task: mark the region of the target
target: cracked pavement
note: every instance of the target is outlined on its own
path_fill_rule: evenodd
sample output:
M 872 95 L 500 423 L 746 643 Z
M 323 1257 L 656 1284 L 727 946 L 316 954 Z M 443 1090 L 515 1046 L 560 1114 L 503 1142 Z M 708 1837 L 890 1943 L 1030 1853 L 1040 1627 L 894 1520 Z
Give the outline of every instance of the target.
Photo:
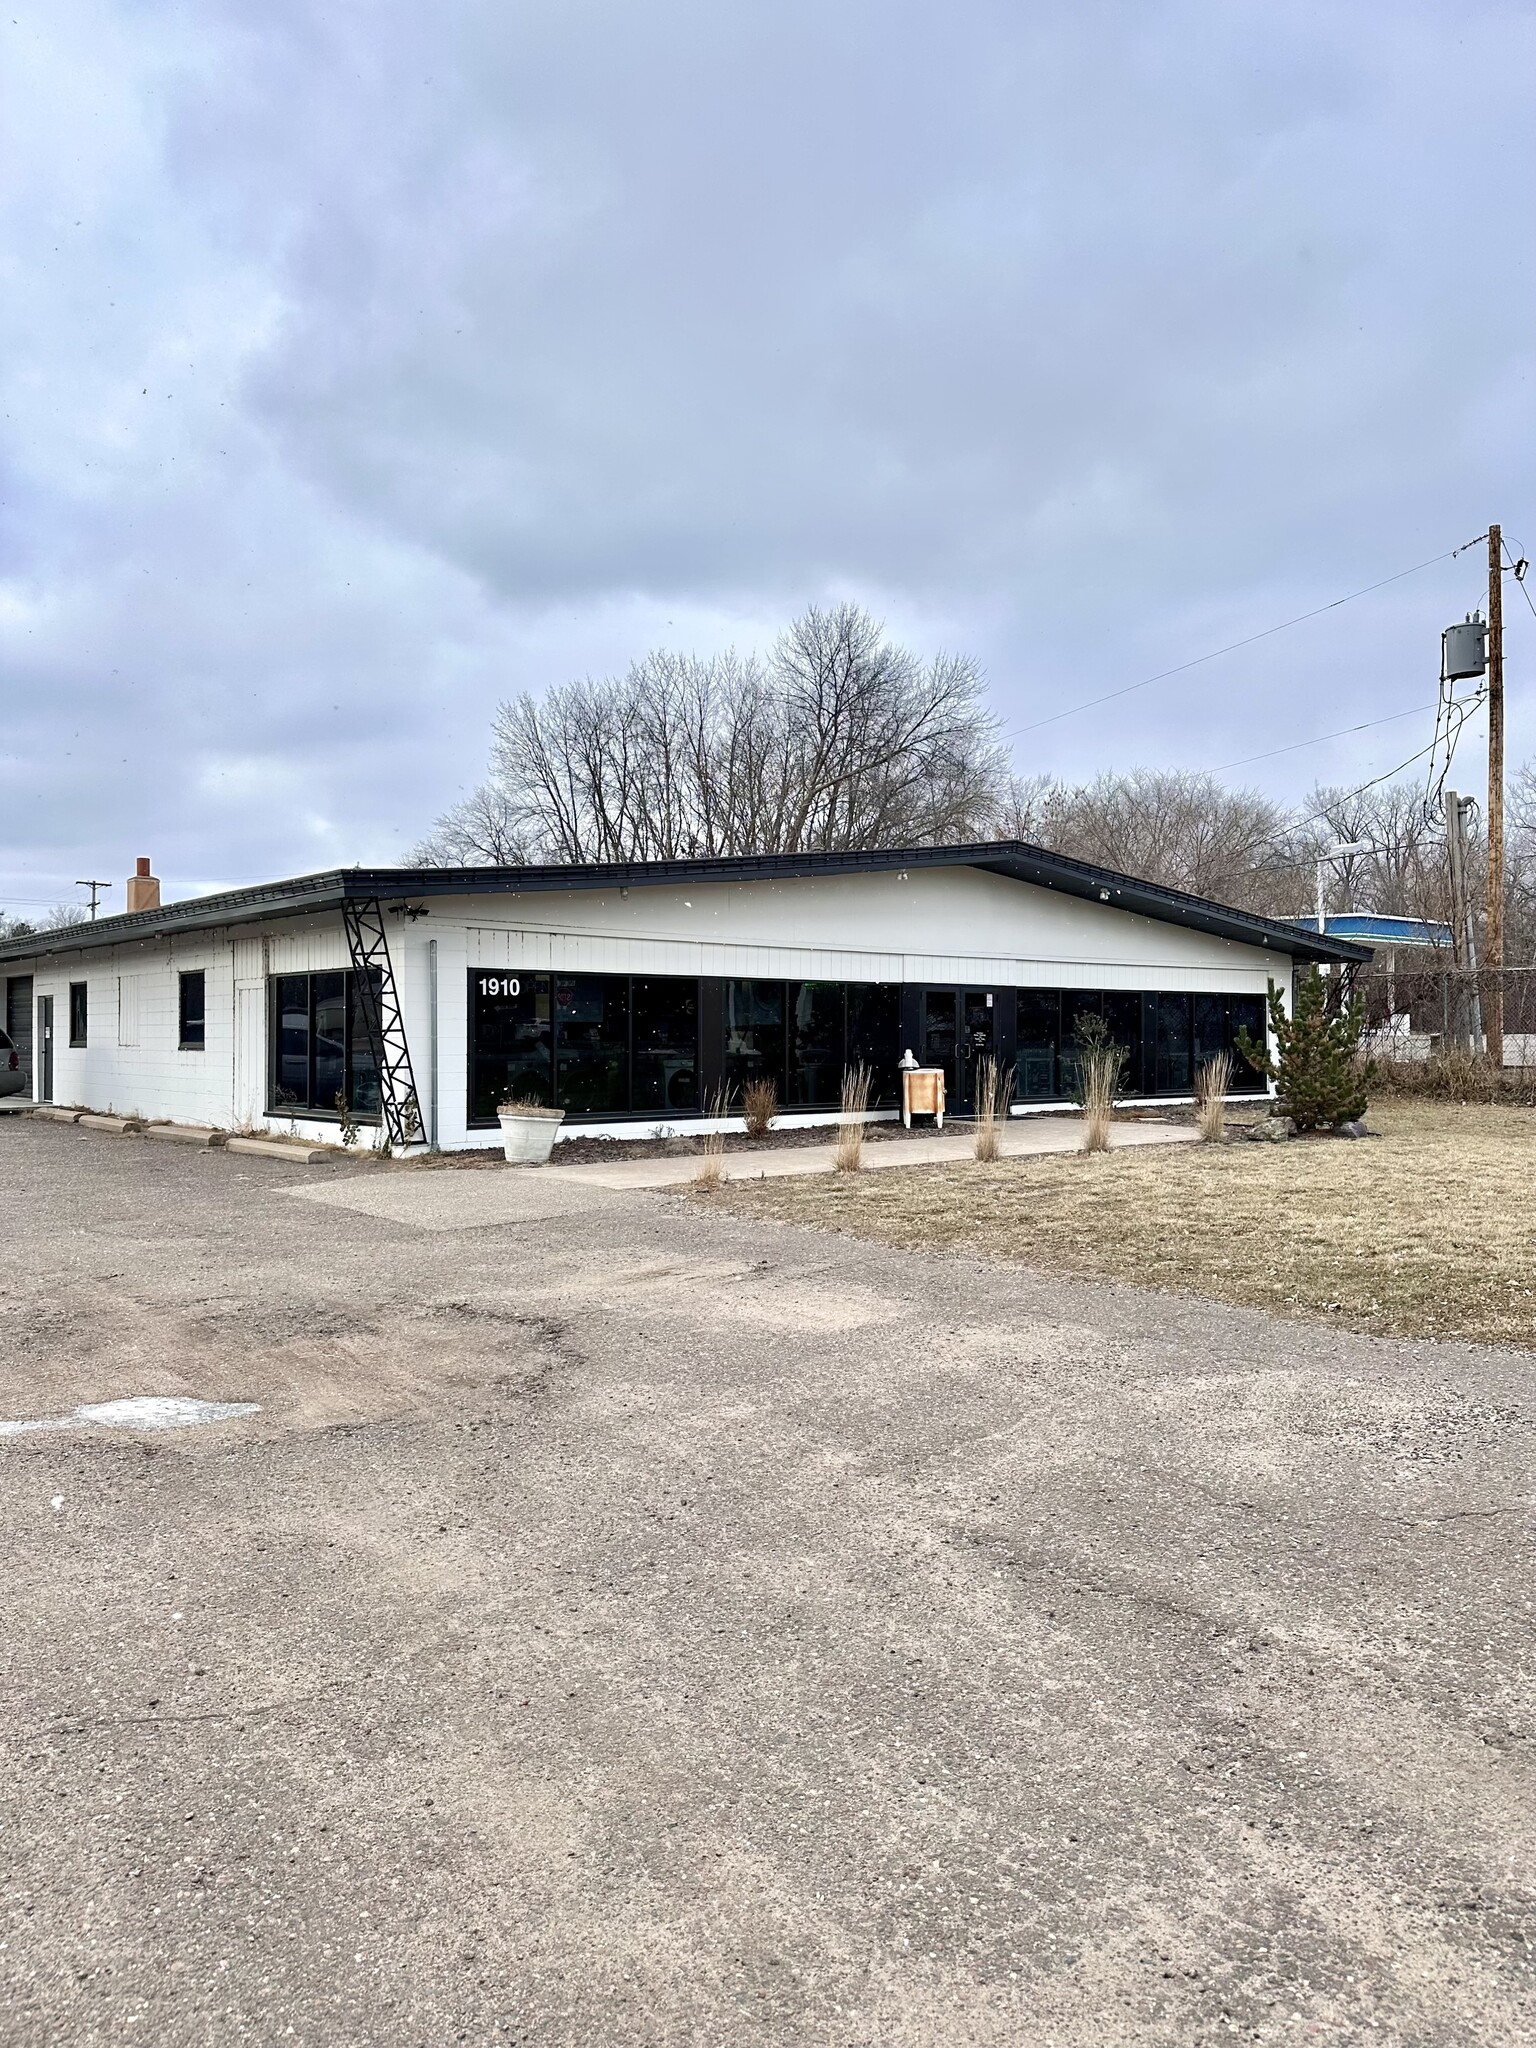
M 8 1260 L 0 1290 L 5 1420 L 146 1394 L 260 1404 L 260 1414 L 172 1432 L 85 1428 L 0 1439 L 0 2036 L 6 2043 L 823 2044 L 1353 2042 L 1533 2042 L 1532 1357 L 1368 1338 L 1132 1289 L 1049 1278 L 727 1218 L 694 1201 L 495 1173 L 293 1168 L 13 1119 L 0 1128 Z

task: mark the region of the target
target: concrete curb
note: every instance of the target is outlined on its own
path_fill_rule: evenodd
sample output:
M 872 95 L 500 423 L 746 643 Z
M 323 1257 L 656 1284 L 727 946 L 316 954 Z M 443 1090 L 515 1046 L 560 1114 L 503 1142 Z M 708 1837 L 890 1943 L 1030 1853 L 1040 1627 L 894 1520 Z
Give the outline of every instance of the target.
M 294 1164 L 326 1163 L 338 1156 L 331 1151 L 272 1139 L 233 1136 L 226 1139 L 224 1149 L 234 1153 L 282 1159 Z
M 146 1137 L 196 1146 L 202 1148 L 221 1148 L 227 1143 L 227 1133 L 209 1127 L 187 1126 L 169 1123 L 153 1123 L 144 1127 L 141 1134 Z
M 145 1128 L 141 1120 L 121 1118 L 95 1113 L 85 1113 L 77 1116 L 74 1120 L 81 1127 L 118 1135 L 137 1134 Z

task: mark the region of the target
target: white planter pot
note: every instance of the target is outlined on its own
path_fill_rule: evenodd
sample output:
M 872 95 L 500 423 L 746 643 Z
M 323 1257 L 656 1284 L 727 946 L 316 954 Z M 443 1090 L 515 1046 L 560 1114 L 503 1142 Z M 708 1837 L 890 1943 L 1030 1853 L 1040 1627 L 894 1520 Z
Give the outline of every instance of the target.
M 517 1164 L 547 1164 L 564 1116 L 564 1110 L 549 1110 L 512 1113 L 497 1111 L 502 1132 L 506 1162 Z

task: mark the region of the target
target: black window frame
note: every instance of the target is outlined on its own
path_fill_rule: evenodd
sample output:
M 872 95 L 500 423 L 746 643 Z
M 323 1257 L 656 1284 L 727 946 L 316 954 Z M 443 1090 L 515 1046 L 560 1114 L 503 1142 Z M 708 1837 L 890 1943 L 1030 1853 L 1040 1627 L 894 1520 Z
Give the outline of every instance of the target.
M 309 1094 L 314 1093 L 316 984 L 341 976 L 343 1016 L 343 1087 L 340 1091 L 348 1103 L 348 1116 L 358 1124 L 372 1126 L 382 1122 L 382 1108 L 356 1102 L 358 1080 L 366 1075 L 376 1097 L 379 1085 L 377 1048 L 369 1043 L 360 1047 L 357 1040 L 368 1036 L 362 1024 L 354 970 L 347 968 L 268 975 L 267 1115 L 304 1121 L 338 1123 L 343 1119 L 333 1100 L 323 1108 L 309 1100 L 280 1101 L 278 1080 L 281 1051 L 281 992 L 283 983 L 306 982 L 306 1064 Z M 381 982 L 380 970 L 371 970 L 376 985 Z
M 88 981 L 77 981 L 68 983 L 69 1021 L 69 1047 L 74 1050 L 88 1047 Z
M 202 1051 L 206 1049 L 206 969 L 178 970 L 178 1050 L 193 1050 Z M 190 1014 L 188 1001 L 189 989 L 196 984 L 197 1001 L 195 1017 Z M 189 1035 L 189 1030 L 195 1031 L 195 1035 Z
M 549 1009 L 548 1044 L 540 1062 L 542 1099 L 558 1107 L 557 1077 L 561 1072 L 561 1005 L 556 983 L 598 980 L 622 984 L 627 1041 L 624 1076 L 626 1109 L 566 1109 L 573 1121 L 590 1122 L 646 1121 L 660 1123 L 701 1115 L 704 988 L 704 978 L 696 976 L 590 971 L 561 971 L 542 968 L 478 966 L 467 969 L 465 1110 L 467 1130 L 493 1130 L 498 1127 L 495 1115 L 476 1114 L 479 1062 L 506 1056 L 480 1050 L 476 1025 L 477 981 L 517 981 L 537 996 L 540 982 L 546 983 Z M 636 1108 L 637 1017 L 650 1007 L 649 994 L 659 983 L 672 983 L 690 995 L 693 1015 L 692 1082 L 694 1101 L 686 1107 L 670 1102 L 661 1107 Z M 671 1048 L 641 1045 L 638 1056 L 650 1059 L 674 1052 L 687 1062 L 687 1043 L 681 1039 Z M 645 1005 L 637 1004 L 636 989 L 642 984 L 648 993 Z M 669 1096 L 677 1091 L 677 1073 L 665 1083 Z M 524 1063 L 525 1072 L 533 1073 L 532 1061 Z
M 1016 990 L 1015 1103 L 1036 1105 L 1072 1100 L 1076 1061 L 1074 1024 L 1079 1014 L 1107 1015 L 1110 1007 L 1140 1001 L 1142 1024 L 1135 1043 L 1128 1044 L 1123 1095 L 1139 1100 L 1184 1099 L 1193 1093 L 1200 1065 L 1217 1049 L 1226 1049 L 1233 1057 L 1232 1094 L 1260 1094 L 1267 1089 L 1266 1076 L 1244 1063 L 1236 1047 L 1238 1007 L 1252 1020 L 1261 1020 L 1264 998 L 1236 991 L 1115 990 L 1035 987 Z M 1159 1066 L 1168 1067 L 1168 1029 L 1176 1007 L 1183 1011 L 1176 1050 L 1187 1054 L 1188 1079 L 1159 1086 Z M 1040 1084 L 1046 1062 L 1054 1060 L 1055 1093 L 1046 1094 Z M 1221 1006 L 1221 1047 L 1216 1046 L 1210 1033 L 1215 1005 Z M 1116 1043 L 1129 1038 L 1128 1018 L 1111 1028 Z M 1197 1006 L 1203 1009 L 1208 1032 L 1196 1040 Z M 1056 1020 L 1053 1057 L 1049 1026 L 1053 1007 Z
M 726 993 L 733 981 L 748 980 L 778 993 L 781 1022 L 771 1029 L 782 1045 L 763 1071 L 777 1086 L 781 1109 L 796 1114 L 835 1111 L 840 1104 L 843 1072 L 860 1057 L 872 1067 L 871 1109 L 894 1104 L 899 1069 L 901 984 L 893 982 L 839 982 L 816 978 L 682 976 L 651 973 L 561 976 L 548 968 L 481 967 L 467 969 L 465 1124 L 470 1130 L 494 1130 L 495 1116 L 477 1112 L 477 1097 L 487 1101 L 490 1092 L 479 1064 L 509 1057 L 507 1048 L 492 1050 L 479 1044 L 477 982 L 516 980 L 520 1002 L 545 982 L 549 989 L 550 1042 L 524 1070 L 545 1101 L 564 1108 L 572 1122 L 675 1122 L 700 1117 L 719 1086 L 730 1085 L 724 1062 Z M 554 986 L 561 979 L 604 979 L 626 985 L 629 1036 L 626 1109 L 576 1109 L 560 1101 L 556 1080 L 560 1067 L 560 1008 Z M 801 992 L 808 983 L 820 993 L 825 1011 L 826 991 L 836 989 L 836 1056 L 814 1062 L 817 1100 L 796 1099 L 797 1074 L 810 1069 L 810 1062 L 797 1063 L 794 1019 Z M 682 1041 L 659 1049 L 643 1043 L 642 1019 L 660 1006 L 656 993 L 667 984 L 687 991 L 693 1026 L 692 1055 Z M 654 1072 L 641 1079 L 640 1062 L 661 1056 L 678 1071 L 665 1082 L 665 1102 L 641 1101 L 657 1085 Z M 740 1109 L 739 1074 L 732 1088 L 732 1111 Z M 822 1050 L 831 1055 L 833 1031 L 826 1030 Z

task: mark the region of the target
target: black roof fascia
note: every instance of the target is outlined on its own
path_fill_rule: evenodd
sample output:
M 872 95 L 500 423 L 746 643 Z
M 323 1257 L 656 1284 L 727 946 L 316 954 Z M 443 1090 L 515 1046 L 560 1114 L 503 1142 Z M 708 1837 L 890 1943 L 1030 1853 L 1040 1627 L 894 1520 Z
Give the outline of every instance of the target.
M 36 957 L 176 933 L 340 908 L 347 899 L 409 900 L 437 896 L 576 892 L 685 883 L 789 881 L 906 869 L 969 866 L 1243 944 L 1331 964 L 1364 964 L 1374 956 L 1370 947 L 1309 933 L 1300 928 L 1062 856 L 1022 842 L 985 842 L 971 845 L 827 853 L 769 854 L 576 866 L 344 869 L 233 891 L 0 942 L 0 960 Z

